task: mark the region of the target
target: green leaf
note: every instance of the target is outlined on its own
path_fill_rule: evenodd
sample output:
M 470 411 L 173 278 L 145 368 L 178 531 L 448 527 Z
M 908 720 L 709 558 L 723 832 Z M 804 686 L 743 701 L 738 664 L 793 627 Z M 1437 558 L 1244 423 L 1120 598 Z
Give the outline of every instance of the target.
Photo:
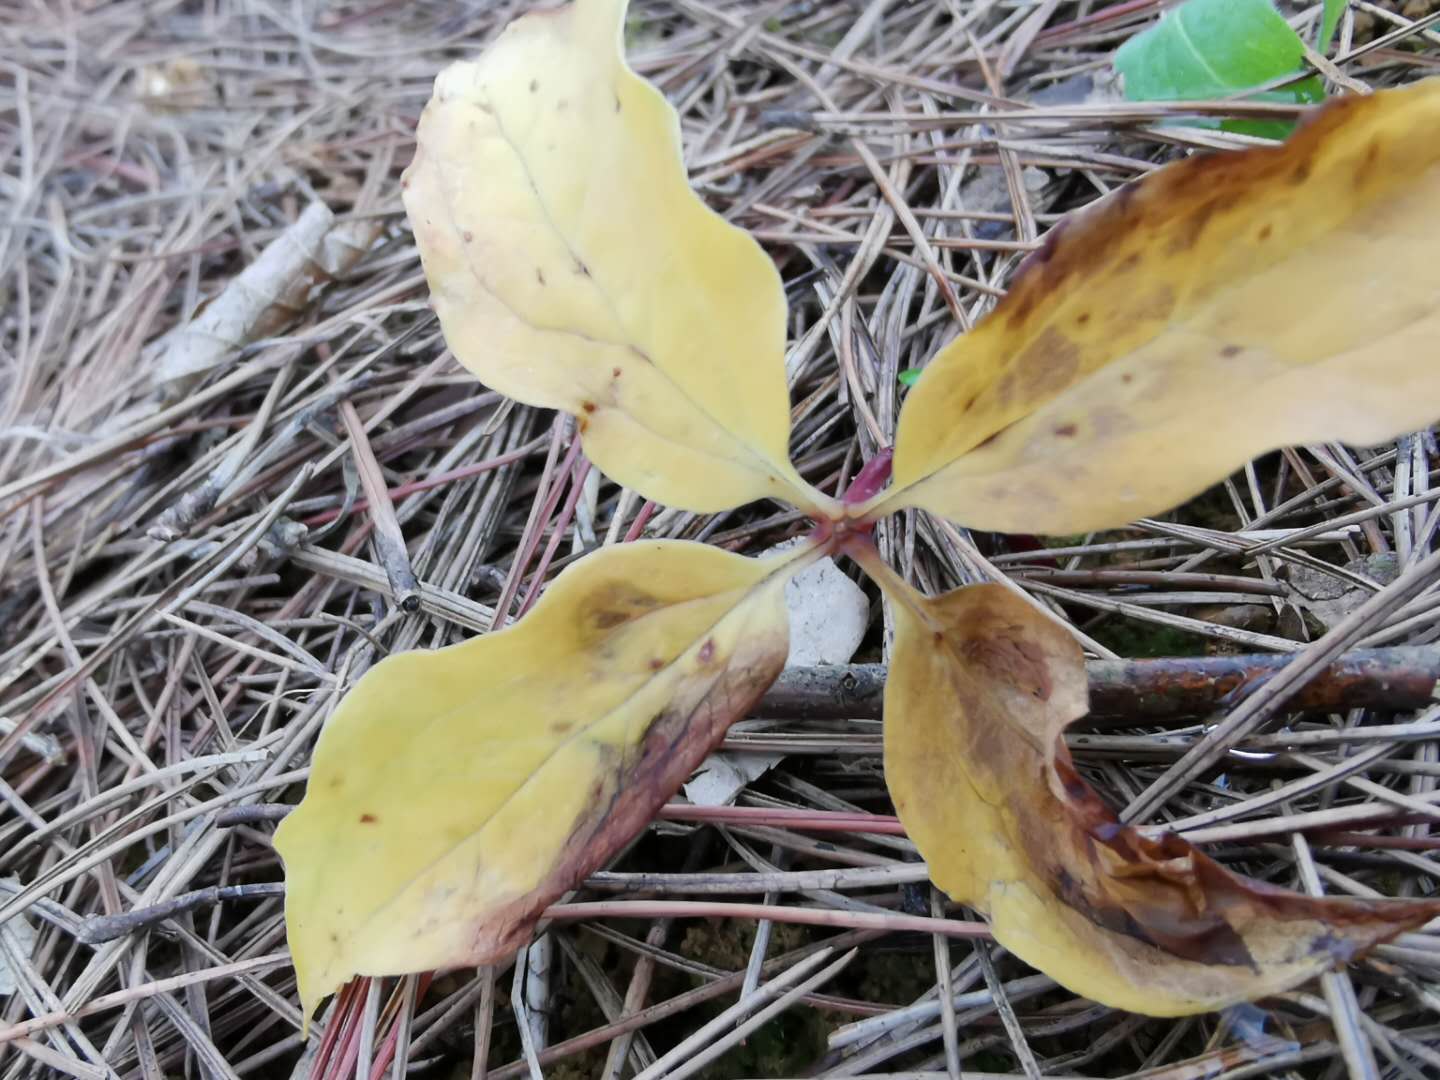
M 1341 17 L 1347 6 L 1347 0 L 1323 0 L 1323 6 L 1321 26 L 1316 46 L 1317 51 L 1323 54 L 1327 52 Z
M 899 372 L 897 378 L 900 383 L 906 386 L 915 386 L 924 370 L 920 368 L 911 368 Z
M 1229 96 L 1303 70 L 1304 43 L 1267 0 L 1190 0 L 1163 15 L 1159 24 L 1129 40 L 1116 52 L 1115 67 L 1124 76 L 1126 97 L 1134 101 L 1202 100 Z M 1323 84 L 1314 76 L 1285 88 L 1254 95 L 1254 100 L 1306 104 L 1324 100 Z M 1218 123 L 1222 130 L 1283 139 L 1294 125 L 1286 121 L 1235 120 Z M 1217 126 L 1213 122 L 1191 121 L 1198 126 Z

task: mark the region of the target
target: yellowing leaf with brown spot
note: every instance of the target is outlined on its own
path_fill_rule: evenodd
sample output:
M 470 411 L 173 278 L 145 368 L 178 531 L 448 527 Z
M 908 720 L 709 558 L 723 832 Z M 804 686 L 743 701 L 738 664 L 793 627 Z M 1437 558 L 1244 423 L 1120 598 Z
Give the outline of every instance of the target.
M 447 342 L 458 359 L 490 386 L 525 403 L 567 410 L 579 417 L 586 453 L 606 474 L 660 502 L 697 511 L 717 511 L 764 497 L 782 498 L 806 508 L 828 501 L 798 477 L 788 459 L 789 405 L 784 372 L 786 301 L 775 265 L 750 236 L 710 211 L 687 185 L 676 116 L 659 92 L 628 70 L 620 50 L 625 0 L 580 0 L 572 6 L 519 18 L 477 61 L 454 64 L 441 74 L 419 124 L 417 155 L 405 175 L 404 200 Z
M 1440 418 L 1440 256 L 1440 78 L 1406 88 L 1335 101 L 1280 147 L 1196 157 L 1161 169 L 1062 223 L 1022 267 L 1008 295 L 980 325 L 944 349 L 924 372 L 904 406 L 898 427 L 892 489 L 875 500 L 878 513 L 915 505 L 981 530 L 1059 534 L 1116 526 L 1185 501 L 1261 452 L 1285 445 L 1333 439 L 1369 445 Z
M 756 561 L 687 542 L 655 541 L 603 549 L 561 574 L 531 613 L 511 628 L 436 651 L 397 654 L 378 663 L 346 696 L 319 738 L 304 800 L 278 829 L 274 842 L 286 865 L 286 926 L 305 1013 L 356 974 L 395 974 L 497 961 L 522 946 L 543 909 L 627 844 L 781 671 L 789 645 L 783 585 L 806 551 Z
M 1440 902 L 1316 899 L 1237 876 L 1172 834 L 1155 840 L 1125 826 L 1076 772 L 1063 740 L 1064 728 L 1088 708 L 1083 655 L 1070 634 L 999 585 L 975 586 L 928 600 L 891 581 L 897 635 L 885 695 L 884 768 L 898 815 L 928 863 L 932 880 L 952 897 L 987 914 L 998 942 L 1072 991 L 1110 1006 L 1163 1017 L 1205 1011 L 1287 989 L 1440 913 Z

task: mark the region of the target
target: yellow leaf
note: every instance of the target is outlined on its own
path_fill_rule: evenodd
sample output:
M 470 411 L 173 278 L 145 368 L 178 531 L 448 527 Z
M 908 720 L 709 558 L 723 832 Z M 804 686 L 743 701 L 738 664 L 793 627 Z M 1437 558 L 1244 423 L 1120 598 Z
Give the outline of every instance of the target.
M 1022 268 L 1008 295 L 981 324 L 937 355 L 905 402 L 898 428 L 892 489 L 872 502 L 873 516 L 914 505 L 983 530 L 1059 534 L 1116 526 L 1185 501 L 1261 452 L 1285 445 L 1332 439 L 1371 445 L 1440 417 L 1440 366 L 1433 358 L 1440 322 L 1440 78 L 1409 87 L 1333 102 L 1282 146 L 1192 158 L 1157 171 L 1061 224 Z
M 287 928 L 305 1014 L 355 974 L 394 974 L 497 961 L 524 943 L 542 909 L 626 845 L 778 674 L 788 653 L 783 584 L 811 553 L 809 548 L 758 561 L 687 542 L 654 541 L 602 549 L 561 574 L 531 613 L 513 627 L 438 651 L 397 654 L 375 665 L 346 696 L 319 738 L 304 800 L 278 829 L 274 842 L 285 863 Z
M 929 865 L 931 878 L 944 892 L 989 916 L 997 942 L 1078 994 L 1117 1008 L 1164 1017 L 1200 1012 L 1286 990 L 1440 912 L 1440 902 L 1315 899 L 1233 874 L 1174 834 L 1152 839 L 1123 824 L 1075 770 L 1063 740 L 1064 728 L 1088 708 L 1083 655 L 1070 634 L 1000 585 L 970 587 L 926 600 L 886 574 L 896 620 L 896 637 L 885 697 L 884 768 L 897 813 Z
M 625 0 L 580 0 L 569 7 L 519 18 L 477 61 L 454 64 L 441 74 L 419 124 L 417 155 L 405 175 L 404 200 L 447 342 L 458 359 L 493 388 L 528 404 L 564 409 L 578 416 L 587 455 L 610 476 L 659 502 L 696 511 L 716 511 L 769 496 L 809 509 L 830 502 L 797 475 L 788 459 L 789 405 L 784 370 L 786 304 L 779 274 L 752 237 L 711 212 L 688 186 L 675 113 L 656 89 L 629 71 L 620 49 Z

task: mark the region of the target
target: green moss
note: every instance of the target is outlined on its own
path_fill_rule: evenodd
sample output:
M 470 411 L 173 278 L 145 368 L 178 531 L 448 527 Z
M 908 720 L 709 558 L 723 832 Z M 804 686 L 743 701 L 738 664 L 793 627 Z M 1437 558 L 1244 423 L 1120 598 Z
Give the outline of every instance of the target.
M 1167 626 L 1114 617 L 1087 629 L 1087 633 L 1098 642 L 1125 658 L 1147 658 L 1201 656 L 1208 655 L 1208 640 L 1203 636 Z

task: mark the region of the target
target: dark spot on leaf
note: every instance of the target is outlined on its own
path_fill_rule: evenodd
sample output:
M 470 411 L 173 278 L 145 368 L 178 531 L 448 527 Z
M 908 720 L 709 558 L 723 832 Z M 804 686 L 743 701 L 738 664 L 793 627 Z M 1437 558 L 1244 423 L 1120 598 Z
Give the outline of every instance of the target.
M 664 661 L 660 658 L 651 658 L 648 663 L 650 670 L 655 671 L 661 670 L 664 666 Z
M 1117 266 L 1118 272 L 1131 272 L 1139 265 L 1141 258 L 1140 252 L 1132 252 L 1122 259 Z
M 359 820 L 360 824 L 372 824 L 377 823 L 378 819 L 375 815 L 367 812 L 360 815 Z
M 580 623 L 601 630 L 608 630 L 648 612 L 660 605 L 661 601 L 652 595 L 627 582 L 613 582 L 588 597 L 580 613 Z
M 618 115 L 622 110 L 622 105 L 621 101 L 617 95 L 614 100 L 614 110 Z
M 977 394 L 972 394 L 965 403 L 962 410 L 967 412 L 974 406 L 979 395 Z
M 933 631 L 933 639 L 936 644 L 942 644 L 944 641 L 944 634 L 940 631 Z
M 1077 325 L 1084 326 L 1091 320 L 1091 313 L 1087 311 L 1079 313 L 1076 318 Z
M 1125 372 L 1127 373 L 1122 373 L 1121 378 L 1122 383 L 1129 384 L 1133 382 L 1134 378 L 1133 373 Z
M 573 729 L 574 725 L 573 721 L 554 721 L 549 725 L 549 729 L 552 734 L 559 735 L 563 735 L 567 734 Z
M 1289 177 L 1289 182 L 1293 185 L 1300 185 L 1307 181 L 1312 172 L 1312 163 L 1307 159 L 1303 159 L 1296 164 Z
M 575 272 L 588 277 L 591 273 L 587 265 L 583 261 L 577 260 L 575 266 Z
M 1054 435 L 1061 437 L 1071 437 L 1075 436 L 1077 432 L 1077 426 L 1073 423 L 1068 423 L 1059 426 L 1054 429 Z
M 586 413 L 593 413 L 596 409 L 595 402 L 585 401 L 582 406 Z
M 559 99 L 556 104 L 557 111 L 564 111 L 568 106 L 568 101 L 565 99 Z
M 709 664 L 714 658 L 716 649 L 714 639 L 706 639 L 698 654 L 699 661 L 703 664 Z
M 622 369 L 619 367 L 612 367 L 612 377 L 619 378 L 622 374 Z
M 1271 225 L 1267 223 L 1258 230 L 1257 237 L 1258 241 L 1266 241 L 1272 235 L 1273 229 Z
M 544 286 L 546 285 L 546 280 L 542 269 L 536 267 L 536 278 L 539 285 Z
M 1227 358 L 1234 357 L 1243 351 L 1243 347 L 1235 344 L 1227 344 L 1221 348 L 1220 355 Z
M 530 92 L 534 93 L 538 91 L 539 87 L 538 80 L 532 79 L 529 85 Z
M 463 233 L 463 239 L 465 243 L 473 242 L 474 237 L 473 232 L 469 230 L 465 230 Z

